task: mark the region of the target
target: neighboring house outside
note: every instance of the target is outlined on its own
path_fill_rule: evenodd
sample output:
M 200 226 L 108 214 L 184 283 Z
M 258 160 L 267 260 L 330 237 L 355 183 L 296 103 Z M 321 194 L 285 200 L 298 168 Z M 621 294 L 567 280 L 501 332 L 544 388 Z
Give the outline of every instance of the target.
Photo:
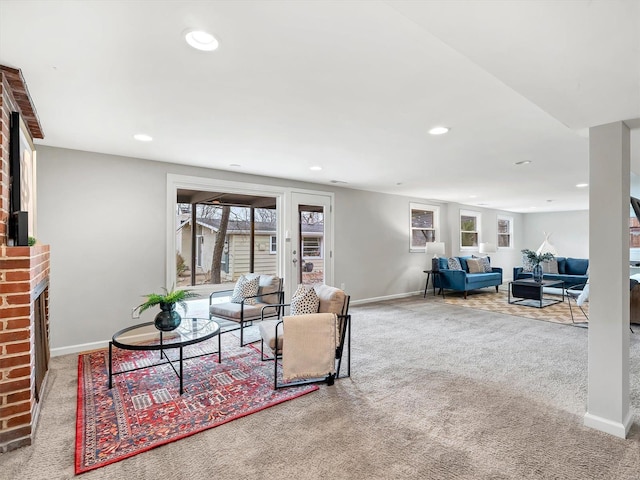
M 249 272 L 250 250 L 250 221 L 229 220 L 221 268 L 221 282 L 235 282 L 242 274 Z M 209 283 L 213 252 L 221 219 L 196 218 L 196 274 L 199 278 L 197 283 Z M 277 247 L 275 222 L 255 222 L 254 273 L 277 274 Z M 319 224 L 309 225 L 303 224 L 303 261 L 307 270 L 312 269 L 311 262 L 317 268 L 321 268 L 323 261 L 323 225 Z M 180 218 L 176 234 L 177 253 L 182 256 L 186 265 L 190 265 L 191 253 L 191 218 Z M 181 277 L 188 278 L 191 271 L 186 271 Z

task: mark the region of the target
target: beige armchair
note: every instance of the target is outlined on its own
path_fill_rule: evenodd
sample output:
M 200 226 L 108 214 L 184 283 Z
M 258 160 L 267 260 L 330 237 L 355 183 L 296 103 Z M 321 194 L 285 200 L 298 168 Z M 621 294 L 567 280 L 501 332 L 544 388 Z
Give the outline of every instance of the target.
M 239 302 L 228 301 L 221 303 L 214 303 L 215 298 L 231 296 L 233 290 L 228 290 L 212 293 L 209 298 L 209 316 L 215 320 L 220 320 L 239 325 L 229 328 L 221 324 L 221 332 L 225 332 L 240 329 L 240 345 L 245 347 L 244 338 L 244 327 L 252 325 L 253 321 L 276 317 L 280 319 L 283 308 L 284 294 L 282 287 L 282 279 L 276 276 L 260 274 L 257 294 L 245 297 Z M 255 278 L 256 274 L 250 274 L 246 276 Z
M 324 285 L 316 285 L 312 287 L 319 300 L 317 312 L 285 316 L 281 319 L 261 321 L 259 328 L 261 339 L 261 359 L 274 361 L 274 389 L 310 383 L 325 382 L 329 385 L 333 384 L 335 379 L 340 377 L 343 355 L 343 351 L 347 351 L 346 377 L 350 376 L 351 350 L 351 317 L 348 313 L 350 298 L 345 292 L 337 288 Z M 279 383 L 278 374 L 279 365 L 278 359 L 282 360 L 282 373 L 283 381 Z M 283 309 L 291 304 L 281 304 Z M 265 356 L 265 350 L 270 354 Z

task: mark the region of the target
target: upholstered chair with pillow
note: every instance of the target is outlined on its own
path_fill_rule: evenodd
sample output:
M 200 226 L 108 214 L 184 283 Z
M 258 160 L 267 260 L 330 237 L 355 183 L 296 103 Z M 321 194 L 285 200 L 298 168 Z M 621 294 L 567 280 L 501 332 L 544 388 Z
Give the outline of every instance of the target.
M 240 329 L 240 345 L 244 347 L 244 327 L 251 325 L 253 321 L 276 317 L 280 318 L 283 309 L 281 305 L 284 300 L 284 293 L 282 289 L 282 279 L 276 276 L 261 274 L 248 274 L 240 276 L 233 290 L 228 290 L 212 293 L 209 298 L 209 317 L 220 322 L 222 333 Z M 231 300 L 217 304 L 214 299 L 224 297 Z
M 261 321 L 259 328 L 262 340 L 261 344 L 262 360 L 274 360 L 274 389 L 309 383 L 324 382 L 331 386 L 336 378 L 340 378 L 343 352 L 346 346 L 347 354 L 346 376 L 350 376 L 351 342 L 349 306 L 350 297 L 337 288 L 319 284 L 317 285 L 299 285 L 293 296 L 290 304 L 284 304 L 280 306 L 289 309 L 289 314 L 280 319 Z M 283 382 L 279 382 L 278 375 L 279 363 L 277 359 L 282 359 L 282 376 Z M 265 356 L 265 350 L 270 350 L 270 356 Z

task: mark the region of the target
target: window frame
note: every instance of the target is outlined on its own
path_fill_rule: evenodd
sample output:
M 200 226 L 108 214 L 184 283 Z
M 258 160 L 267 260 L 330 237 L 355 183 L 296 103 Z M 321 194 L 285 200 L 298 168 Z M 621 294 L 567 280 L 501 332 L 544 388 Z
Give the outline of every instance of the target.
M 309 235 L 302 235 L 301 238 L 302 249 L 301 256 L 304 259 L 322 259 L 324 258 L 323 254 L 323 250 L 324 246 L 323 238 L 319 236 Z M 319 255 L 317 256 L 309 256 L 305 255 L 305 240 L 307 241 L 311 239 L 317 240 L 317 248 Z M 312 248 L 316 248 L 315 246 Z
M 269 254 L 277 254 L 277 235 L 270 235 L 269 246 Z
M 496 228 L 496 248 L 499 250 L 506 250 L 514 248 L 514 232 L 514 218 L 510 216 L 506 215 L 497 215 Z M 501 220 L 509 222 L 509 230 L 508 234 L 500 233 L 499 228 L 499 223 Z M 499 239 L 501 235 L 509 235 L 509 246 L 500 246 Z
M 408 221 L 409 229 L 409 251 L 413 253 L 425 253 L 426 246 L 417 246 L 413 244 L 413 234 L 414 230 L 426 230 L 423 228 L 414 227 L 412 223 L 413 214 L 414 210 L 425 212 L 433 212 L 433 220 L 434 242 L 440 242 L 440 207 L 435 205 L 410 202 L 409 207 L 409 217 Z
M 481 235 L 481 223 L 482 213 L 477 211 L 467 210 L 460 209 L 459 214 L 458 228 L 459 232 L 459 247 L 461 251 L 478 250 L 480 244 L 482 240 Z M 462 216 L 475 217 L 475 230 L 462 230 Z M 477 240 L 475 245 L 467 246 L 463 246 L 463 233 L 475 233 Z

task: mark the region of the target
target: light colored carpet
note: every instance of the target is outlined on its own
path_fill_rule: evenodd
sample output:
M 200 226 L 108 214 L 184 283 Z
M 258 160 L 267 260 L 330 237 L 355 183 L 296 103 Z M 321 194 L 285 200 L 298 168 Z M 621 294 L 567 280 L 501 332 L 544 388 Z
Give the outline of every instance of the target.
M 351 379 L 339 379 L 333 387 L 322 386 L 319 391 L 123 461 L 82 475 L 82 479 L 292 479 L 638 479 L 640 470 L 640 432 L 637 425 L 640 408 L 640 335 L 631 335 L 631 388 L 634 423 L 629 439 L 623 440 L 582 426 L 586 397 L 587 330 L 456 306 L 417 295 L 406 299 L 352 307 L 354 360 Z M 0 478 L 16 480 L 72 478 L 75 429 L 76 355 L 53 358 L 51 376 L 34 445 L 0 456 Z

